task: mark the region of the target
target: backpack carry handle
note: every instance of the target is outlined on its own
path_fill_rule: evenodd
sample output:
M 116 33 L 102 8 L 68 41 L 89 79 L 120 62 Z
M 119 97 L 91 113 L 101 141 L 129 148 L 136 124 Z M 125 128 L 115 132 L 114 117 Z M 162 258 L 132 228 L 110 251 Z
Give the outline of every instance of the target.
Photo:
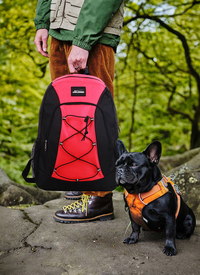
M 91 75 L 87 66 L 86 67 L 85 69 L 81 69 L 78 73 L 80 74 Z
M 31 163 L 33 160 L 34 159 L 30 159 L 27 164 L 25 168 L 22 173 L 22 176 L 27 183 L 35 183 L 35 178 L 29 178 L 27 177 L 29 173 L 31 167 Z
M 85 71 L 85 75 L 90 75 L 90 73 L 88 67 L 86 65 Z

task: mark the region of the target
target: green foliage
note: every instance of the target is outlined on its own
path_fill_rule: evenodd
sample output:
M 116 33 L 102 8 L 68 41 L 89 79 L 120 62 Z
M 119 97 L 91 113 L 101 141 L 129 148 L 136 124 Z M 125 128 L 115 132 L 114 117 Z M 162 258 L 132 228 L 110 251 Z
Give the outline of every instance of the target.
M 200 93 L 198 83 L 200 67 L 199 37 L 200 29 L 199 21 L 200 5 L 197 1 L 162 1 L 158 0 L 142 1 L 126 0 L 124 24 L 121 42 L 116 58 L 115 99 L 121 132 L 120 137 L 125 143 L 129 150 L 141 151 L 152 141 L 158 139 L 163 143 L 163 155 L 169 155 L 183 152 L 191 147 L 191 136 L 195 134 L 193 129 L 197 129 L 196 136 L 200 135 L 198 128 L 200 121 L 198 113 L 200 109 Z M 34 43 L 35 29 L 33 21 L 37 0 L 30 2 L 23 0 L 17 0 L 13 2 L 2 0 L 0 4 L 0 99 L 0 165 L 14 181 L 24 184 L 21 173 L 30 156 L 32 146 L 37 136 L 38 118 L 39 109 L 43 95 L 50 80 L 48 65 L 48 60 L 37 53 Z
M 35 48 L 34 43 L 34 38 L 35 30 L 33 22 L 34 12 L 36 5 L 36 1 L 30 2 L 18 0 L 14 3 L 4 0 L 0 4 L 0 35 L 1 39 L 0 44 L 0 91 L 1 95 L 0 102 L 0 165 L 8 174 L 13 180 L 20 183 L 24 183 L 21 176 L 21 172 L 24 168 L 27 161 L 30 156 L 31 148 L 36 138 L 37 133 L 39 109 L 44 92 L 50 80 L 49 74 L 41 80 L 39 77 L 44 73 L 41 70 L 42 64 L 47 64 L 46 60 L 40 57 Z
M 115 99 L 121 131 L 120 136 L 130 150 L 142 150 L 152 141 L 158 139 L 163 143 L 163 154 L 168 155 L 176 153 L 181 153 L 190 148 L 192 131 L 194 124 L 200 125 L 200 117 L 198 113 L 200 109 L 199 101 L 200 95 L 200 91 L 197 86 L 200 84 L 199 71 L 199 34 L 200 28 L 198 22 L 200 4 L 196 5 L 191 3 L 186 4 L 182 1 L 170 1 L 170 3 L 165 1 L 148 1 L 144 2 L 128 1 L 126 7 L 125 25 L 121 39 L 121 47 L 117 57 L 115 88 Z M 196 135 L 200 142 L 200 132 L 196 131 Z

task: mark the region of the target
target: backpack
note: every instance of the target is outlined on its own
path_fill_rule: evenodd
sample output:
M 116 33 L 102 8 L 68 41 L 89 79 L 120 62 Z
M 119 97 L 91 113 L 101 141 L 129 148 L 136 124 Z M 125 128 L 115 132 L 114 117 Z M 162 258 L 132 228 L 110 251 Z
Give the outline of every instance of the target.
M 110 191 L 116 188 L 115 177 L 115 147 L 118 136 L 118 125 L 116 111 L 113 99 L 111 93 L 102 80 L 94 76 L 83 74 L 70 74 L 56 79 L 49 85 L 46 91 L 40 108 L 39 117 L 38 135 L 36 141 L 33 146 L 31 159 L 29 161 L 22 174 L 26 182 L 35 182 L 39 188 L 46 190 L 69 191 Z M 28 175 L 32 165 L 32 178 L 28 178 Z

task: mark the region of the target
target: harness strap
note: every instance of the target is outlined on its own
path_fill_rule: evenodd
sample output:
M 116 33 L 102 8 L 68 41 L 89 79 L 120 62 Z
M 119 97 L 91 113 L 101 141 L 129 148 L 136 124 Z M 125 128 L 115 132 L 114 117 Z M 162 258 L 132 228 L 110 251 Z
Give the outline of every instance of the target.
M 173 188 L 177 198 L 177 209 L 175 214 L 175 218 L 177 219 L 180 209 L 180 207 L 181 201 L 179 192 L 176 184 L 169 178 L 164 175 L 160 182 L 159 181 L 157 185 L 156 185 L 148 192 L 140 194 L 140 198 L 141 197 L 143 201 L 145 200 L 145 204 L 147 204 L 153 200 L 151 199 L 147 202 L 145 199 L 147 199 L 149 197 L 154 195 L 160 191 L 161 191 L 161 185 L 159 183 L 162 183 L 163 186 L 167 193 L 168 191 L 167 186 L 168 182 L 170 183 Z
M 175 193 L 177 197 L 177 210 L 175 216 L 176 220 L 177 219 L 180 209 L 181 201 L 180 194 L 178 188 L 178 186 L 169 178 L 163 175 L 163 178 L 162 178 L 166 183 L 169 182 L 173 188 Z
M 153 200 L 150 198 L 150 197 L 161 190 L 161 188 L 159 184 L 155 185 L 150 191 L 144 193 L 140 193 L 140 197 L 144 203 L 144 199 L 145 200 L 145 204 L 147 204 Z M 148 200 L 149 197 L 149 202 Z

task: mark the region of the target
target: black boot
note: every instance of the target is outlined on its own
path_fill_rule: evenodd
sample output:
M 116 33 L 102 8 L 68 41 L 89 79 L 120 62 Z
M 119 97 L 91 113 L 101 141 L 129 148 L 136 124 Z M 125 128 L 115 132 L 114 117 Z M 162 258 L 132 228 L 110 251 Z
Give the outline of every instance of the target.
M 67 191 L 65 194 L 65 198 L 67 199 L 74 200 L 81 199 L 81 198 L 83 194 L 81 191 Z
M 86 222 L 98 220 L 102 221 L 114 219 L 113 205 L 112 200 L 112 193 L 109 193 L 104 197 L 83 195 L 81 199 L 67 206 L 64 206 L 62 210 L 56 212 L 54 216 L 54 219 L 59 222 L 65 223 L 69 223 Z

